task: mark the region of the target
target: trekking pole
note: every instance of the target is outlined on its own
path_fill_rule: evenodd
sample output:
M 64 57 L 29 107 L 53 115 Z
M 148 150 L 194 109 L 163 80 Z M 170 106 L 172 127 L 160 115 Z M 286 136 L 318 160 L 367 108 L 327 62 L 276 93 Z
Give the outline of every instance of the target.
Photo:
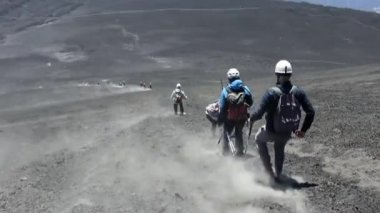
M 249 128 L 248 141 L 250 138 L 251 134 L 254 122 L 251 122 L 249 118 L 249 122 L 250 124 Z
M 221 141 L 223 136 L 223 134 L 221 131 L 221 136 L 219 138 L 218 143 L 219 145 Z M 220 80 L 221 88 L 223 91 L 223 82 L 224 81 Z M 219 124 L 218 125 L 219 127 Z
M 220 136 L 217 144 L 220 144 L 221 140 L 223 135 L 221 133 L 221 136 Z
M 248 138 L 245 142 L 244 153 L 244 155 L 246 155 L 248 150 L 249 143 L 249 139 Z
M 236 150 L 235 146 L 234 141 L 233 142 L 230 135 L 227 131 L 228 146 L 229 145 L 231 153 L 232 153 L 232 156 L 235 156 L 236 154 Z M 235 139 L 236 141 L 236 136 Z M 235 132 L 234 133 L 235 135 Z

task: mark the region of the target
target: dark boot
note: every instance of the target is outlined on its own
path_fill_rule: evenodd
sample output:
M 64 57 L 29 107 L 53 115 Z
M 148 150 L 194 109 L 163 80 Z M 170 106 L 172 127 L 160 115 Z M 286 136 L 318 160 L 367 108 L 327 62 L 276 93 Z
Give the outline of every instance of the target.
M 237 152 L 236 155 L 239 156 L 243 156 L 244 154 L 244 147 L 243 134 L 243 130 L 245 122 L 244 121 L 240 121 L 242 122 L 235 123 L 235 144 Z
M 183 103 L 181 100 L 179 103 L 180 108 L 180 112 L 182 116 L 184 114 L 184 110 Z
M 257 143 L 258 147 L 258 151 L 263 164 L 265 170 L 271 178 L 275 179 L 275 175 L 273 171 L 270 157 L 267 146 L 267 143 L 264 142 L 260 143 L 261 142 Z
M 275 141 L 274 145 L 275 161 L 275 165 L 276 177 L 280 177 L 282 172 L 285 155 L 284 151 L 287 140 L 278 140 L 276 141 Z
M 229 144 L 229 136 L 231 133 L 233 129 L 233 124 L 229 123 L 231 122 L 226 121 L 223 126 L 223 145 L 222 154 L 224 155 L 228 155 L 232 154 L 231 151 Z
M 178 104 L 176 103 L 175 102 L 173 106 L 175 115 L 179 114 L 178 113 Z

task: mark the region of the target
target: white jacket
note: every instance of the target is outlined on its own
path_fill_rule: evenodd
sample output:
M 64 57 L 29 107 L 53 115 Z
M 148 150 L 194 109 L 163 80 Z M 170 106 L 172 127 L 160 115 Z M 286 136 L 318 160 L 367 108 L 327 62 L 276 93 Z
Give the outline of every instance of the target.
M 177 89 L 174 89 L 171 95 L 171 98 L 173 102 L 179 101 L 178 100 L 178 99 L 183 100 L 181 99 L 185 99 L 186 101 L 187 97 L 184 91 L 180 89 L 176 88 Z

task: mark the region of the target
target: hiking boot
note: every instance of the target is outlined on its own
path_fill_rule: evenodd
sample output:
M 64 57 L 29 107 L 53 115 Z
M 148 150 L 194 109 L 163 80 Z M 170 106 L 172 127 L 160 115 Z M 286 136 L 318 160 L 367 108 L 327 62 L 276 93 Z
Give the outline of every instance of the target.
M 244 157 L 244 152 L 243 151 L 239 151 L 234 155 L 237 157 Z
M 277 175 L 273 178 L 275 182 L 275 183 L 280 184 L 284 184 L 284 183 L 288 182 L 288 178 L 285 176 L 280 174 L 278 175 Z
M 274 182 L 278 184 L 281 184 L 283 182 L 281 178 L 282 177 L 277 176 L 275 177 L 274 178 Z

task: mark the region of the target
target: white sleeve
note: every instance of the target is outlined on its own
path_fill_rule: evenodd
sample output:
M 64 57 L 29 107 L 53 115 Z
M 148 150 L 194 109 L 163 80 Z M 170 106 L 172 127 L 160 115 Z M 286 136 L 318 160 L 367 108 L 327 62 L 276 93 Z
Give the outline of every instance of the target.
M 185 99 L 187 99 L 187 97 L 184 91 L 182 91 L 182 94 Z

